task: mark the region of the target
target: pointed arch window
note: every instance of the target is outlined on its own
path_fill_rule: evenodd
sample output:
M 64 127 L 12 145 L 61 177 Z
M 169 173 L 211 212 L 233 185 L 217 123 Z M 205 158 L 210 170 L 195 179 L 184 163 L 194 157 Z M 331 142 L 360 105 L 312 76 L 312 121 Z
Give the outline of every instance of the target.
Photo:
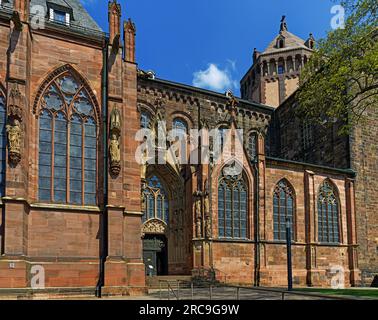
M 319 242 L 328 243 L 340 243 L 339 211 L 339 202 L 338 198 L 336 194 L 335 188 L 329 181 L 325 181 L 321 186 L 319 190 L 318 203 L 318 238 Z
M 50 82 L 42 96 L 39 117 L 39 201 L 62 203 L 68 203 L 78 205 L 96 205 L 97 160 L 97 130 L 94 105 L 89 93 L 81 81 L 80 81 L 69 72 L 65 72 Z
M 253 132 L 249 134 L 248 139 L 248 153 L 250 157 L 251 161 L 255 162 L 257 155 L 257 136 L 256 132 Z
M 7 143 L 6 136 L 6 112 L 5 97 L 0 90 L 0 196 L 4 196 L 5 194 L 5 181 L 6 159 L 6 141 Z
M 244 179 L 235 179 L 232 177 L 224 177 L 219 181 L 218 194 L 218 232 L 219 238 L 242 239 L 246 239 L 248 236 L 247 228 L 248 224 L 247 210 L 248 204 L 247 188 Z
M 288 219 L 291 226 L 291 239 L 295 241 L 295 211 L 294 190 L 286 180 L 281 180 L 276 186 L 274 191 L 273 200 L 273 224 L 274 240 L 282 241 L 286 240 L 286 220 Z
M 144 210 L 144 214 L 142 218 L 143 222 L 153 219 L 158 219 L 168 224 L 169 214 L 169 208 L 168 197 L 166 192 L 159 178 L 155 175 L 147 179 L 148 180 L 145 187 L 143 191 L 144 203 L 145 203 Z

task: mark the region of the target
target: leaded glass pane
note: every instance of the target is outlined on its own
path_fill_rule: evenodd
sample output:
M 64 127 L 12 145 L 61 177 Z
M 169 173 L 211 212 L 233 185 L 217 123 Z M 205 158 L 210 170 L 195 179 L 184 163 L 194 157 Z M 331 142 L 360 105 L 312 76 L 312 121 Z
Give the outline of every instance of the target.
M 141 128 L 147 129 L 149 126 L 150 119 L 148 114 L 144 112 L 143 113 L 142 111 L 140 120 L 141 124 Z
M 219 237 L 234 238 L 247 238 L 247 194 L 244 186 L 244 182 L 232 182 L 225 179 L 220 182 L 218 189 L 218 233 Z
M 84 126 L 85 135 L 84 136 L 84 157 L 85 161 L 84 176 L 84 187 L 85 205 L 96 204 L 96 169 L 97 164 L 96 162 L 97 150 L 97 146 L 95 142 L 94 146 L 92 140 L 96 141 L 96 126 L 93 118 L 89 118 Z
M 186 122 L 180 119 L 175 119 L 173 122 L 173 131 L 176 136 L 185 136 L 187 132 L 187 126 Z
M 320 242 L 331 243 L 335 243 L 340 241 L 339 228 L 339 219 L 338 204 L 338 200 L 335 194 L 334 188 L 329 181 L 325 181 L 320 188 L 319 192 L 318 201 L 318 239 Z
M 50 112 L 44 111 L 40 116 L 39 120 L 40 122 L 40 126 L 39 131 L 40 141 L 43 145 L 43 149 L 39 149 L 39 191 L 38 189 L 39 196 L 40 201 L 51 201 L 51 189 L 52 157 L 52 143 L 51 145 L 52 137 L 52 118 Z
M 40 199 L 64 203 L 69 198 L 71 203 L 80 205 L 96 203 L 97 142 L 97 133 L 95 121 L 92 117 L 94 113 L 94 108 L 86 90 L 70 73 L 66 72 L 53 81 L 44 93 L 41 105 L 45 109 L 40 116 L 39 125 L 39 143 Z M 53 112 L 61 110 L 54 118 L 51 114 L 47 113 L 46 109 Z M 84 125 L 80 114 L 85 116 L 86 120 Z M 51 178 L 53 172 L 53 181 L 48 182 L 47 178 Z M 67 173 L 67 164 L 69 164 L 70 169 Z M 51 193 L 52 189 L 54 192 L 53 200 Z M 52 188 L 48 191 L 44 186 Z M 66 183 L 69 177 L 68 189 Z M 70 195 L 66 196 L 69 189 Z M 72 106 L 72 100 L 76 98 Z
M 63 103 L 60 97 L 57 93 L 51 92 L 45 95 L 44 99 L 46 103 L 46 108 L 56 110 L 60 110 L 63 105 Z
M 64 93 L 71 95 L 73 95 L 76 93 L 79 88 L 79 86 L 75 79 L 71 76 L 63 76 L 59 81 L 60 87 Z
M 147 213 L 145 221 L 156 218 L 162 220 L 167 223 L 169 219 L 169 204 L 165 190 L 162 185 L 158 177 L 156 176 L 151 176 L 147 181 L 147 185 L 143 192 L 146 194 L 147 199 L 146 203 L 147 207 L 146 209 Z
M 293 198 L 294 191 L 287 181 L 281 180 L 277 185 L 274 192 L 273 199 L 273 234 L 274 240 L 282 241 L 286 240 L 286 220 L 288 219 L 291 226 L 291 239 L 294 240 L 295 231 L 294 228 L 294 196 Z
M 87 95 L 84 91 L 81 91 L 78 96 L 78 97 L 74 103 L 75 109 L 80 113 L 84 115 L 89 116 L 93 113 L 93 106 L 89 99 Z
M 220 184 L 219 188 L 218 189 L 218 229 L 219 237 L 224 237 L 225 235 L 224 222 L 225 224 L 225 205 L 224 198 L 225 188 L 223 184 Z
M 82 204 L 82 147 L 82 129 L 83 131 L 81 118 L 77 115 L 73 115 L 71 120 L 70 133 L 70 199 L 71 203 L 76 204 Z
M 162 220 L 163 216 L 163 204 L 161 195 L 158 195 L 157 198 L 157 218 Z
M 4 196 L 5 190 L 5 180 L 6 160 L 6 115 L 5 100 L 4 96 L 0 93 L 0 196 Z

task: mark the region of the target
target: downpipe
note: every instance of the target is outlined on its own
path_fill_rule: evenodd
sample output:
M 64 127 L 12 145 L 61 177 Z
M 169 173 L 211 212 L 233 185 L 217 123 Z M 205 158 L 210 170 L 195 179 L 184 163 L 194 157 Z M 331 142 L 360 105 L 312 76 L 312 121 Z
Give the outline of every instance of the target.
M 102 83 L 101 85 L 102 99 L 103 134 L 103 148 L 104 166 L 103 170 L 104 174 L 103 181 L 103 188 L 104 192 L 103 207 L 100 218 L 100 245 L 99 278 L 96 287 L 95 293 L 96 297 L 101 298 L 102 296 L 102 288 L 105 283 L 105 265 L 107 254 L 108 236 L 107 231 L 107 218 L 108 196 L 108 54 L 109 38 L 106 36 L 104 40 L 104 46 L 102 50 L 103 58 Z

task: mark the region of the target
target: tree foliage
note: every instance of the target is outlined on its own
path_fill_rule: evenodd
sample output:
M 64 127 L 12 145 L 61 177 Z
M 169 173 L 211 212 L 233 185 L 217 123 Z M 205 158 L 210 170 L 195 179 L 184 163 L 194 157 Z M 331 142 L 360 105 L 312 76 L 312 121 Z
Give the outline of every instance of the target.
M 330 31 L 325 39 L 319 41 L 316 50 L 302 72 L 300 82 L 301 87 L 297 94 L 299 105 L 298 111 L 300 116 L 306 119 L 325 123 L 331 120 L 342 120 L 344 124 L 341 129 L 344 133 L 349 131 L 352 126 L 363 120 L 370 108 L 378 108 L 378 21 L 377 16 L 378 0 L 344 0 L 341 4 L 346 10 L 345 28 Z

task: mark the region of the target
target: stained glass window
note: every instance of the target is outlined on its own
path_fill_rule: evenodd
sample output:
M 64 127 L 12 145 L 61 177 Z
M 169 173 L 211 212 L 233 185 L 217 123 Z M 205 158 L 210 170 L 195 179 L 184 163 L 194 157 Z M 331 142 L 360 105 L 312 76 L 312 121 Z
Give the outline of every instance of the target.
M 248 202 L 247 189 L 244 180 L 236 180 L 224 177 L 220 181 L 218 189 L 218 234 L 219 238 L 246 239 L 248 235 L 247 231 L 248 221 L 247 209 L 248 207 L 247 200 Z
M 281 180 L 276 186 L 273 197 L 273 224 L 274 240 L 278 240 L 281 241 L 286 240 L 286 222 L 288 218 L 291 227 L 291 239 L 294 240 L 295 230 L 294 231 L 295 221 L 295 213 L 294 191 L 293 189 L 286 180 Z
M 78 205 L 96 205 L 97 142 L 97 132 L 94 106 L 83 84 L 68 72 L 67 72 L 53 80 L 45 91 L 41 103 L 41 110 L 39 118 L 39 199 L 46 202 L 67 203 Z
M 319 191 L 318 202 L 318 238 L 319 242 L 328 243 L 340 243 L 339 226 L 339 204 L 334 187 L 329 181 L 325 181 L 321 186 Z
M 145 203 L 144 210 L 145 208 L 144 214 L 142 218 L 143 222 L 147 221 L 151 219 L 158 219 L 163 221 L 168 225 L 168 219 L 169 207 L 167 194 L 159 178 L 155 175 L 147 179 L 147 183 L 143 191 L 144 203 Z
M 6 115 L 5 98 L 1 92 L 0 93 L 0 196 L 4 196 L 5 194 L 5 179 L 6 159 Z

